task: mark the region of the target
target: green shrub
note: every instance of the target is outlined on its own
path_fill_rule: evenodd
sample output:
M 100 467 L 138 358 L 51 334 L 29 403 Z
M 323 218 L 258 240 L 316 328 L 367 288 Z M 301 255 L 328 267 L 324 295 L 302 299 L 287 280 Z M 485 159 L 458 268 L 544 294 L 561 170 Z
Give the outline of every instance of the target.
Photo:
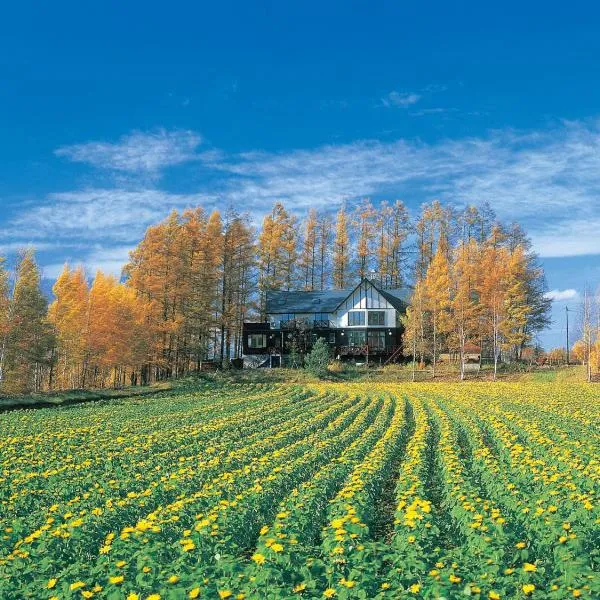
M 313 375 L 317 377 L 323 377 L 327 375 L 330 356 L 329 348 L 324 339 L 320 338 L 315 343 L 311 351 L 305 356 L 305 368 Z

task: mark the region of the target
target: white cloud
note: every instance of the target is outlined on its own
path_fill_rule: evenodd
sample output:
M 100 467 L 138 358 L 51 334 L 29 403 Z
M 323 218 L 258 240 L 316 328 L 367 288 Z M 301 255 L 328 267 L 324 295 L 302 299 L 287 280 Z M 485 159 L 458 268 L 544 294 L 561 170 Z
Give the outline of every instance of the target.
M 143 132 L 135 131 L 128 135 L 122 137 L 115 143 L 94 141 L 85 143 L 61 147 L 55 151 L 56 155 L 67 158 L 75 162 L 87 163 L 98 168 L 124 172 L 135 173 L 155 174 L 163 168 L 197 159 L 195 152 L 203 140 L 199 135 L 191 131 L 168 131 L 161 129 L 155 132 Z
M 580 219 L 562 215 L 558 223 L 548 223 L 542 216 L 542 226 L 532 224 L 531 235 L 536 251 L 545 258 L 600 254 L 600 218 L 591 216 L 587 219 Z
M 371 140 L 282 153 L 251 152 L 217 159 L 212 166 L 234 176 L 224 181 L 222 193 L 236 204 L 263 210 L 277 200 L 283 200 L 292 208 L 303 211 L 310 206 L 334 208 L 342 202 L 367 196 L 392 198 L 402 197 L 411 205 L 436 198 L 459 205 L 489 201 L 501 219 L 521 221 L 532 234 L 536 250 L 543 256 L 565 256 L 600 253 L 600 157 L 600 122 L 564 123 L 542 132 L 493 131 L 484 137 L 441 141 L 432 145 L 410 140 L 386 142 Z
M 574 289 L 570 289 L 560 290 L 556 289 L 550 291 L 545 294 L 545 297 L 556 302 L 577 299 L 578 297 L 578 292 Z
M 85 241 L 91 245 L 97 240 L 138 241 L 147 226 L 158 221 L 174 209 L 181 209 L 199 205 L 212 206 L 217 201 L 214 197 L 198 194 L 187 195 L 170 193 L 155 189 L 131 190 L 117 188 L 113 189 L 92 188 L 78 191 L 50 194 L 44 203 L 28 210 L 10 224 L 8 229 L 18 236 L 26 233 L 32 238 L 42 239 L 51 237 L 63 241 Z
M 334 210 L 345 200 L 352 201 L 364 197 L 395 199 L 402 198 L 413 208 L 436 197 L 459 206 L 489 201 L 503 220 L 520 220 L 531 233 L 535 249 L 544 257 L 600 254 L 600 126 L 598 122 L 561 123 L 548 130 L 531 132 L 493 131 L 484 136 L 440 141 L 430 144 L 404 139 L 388 142 L 371 140 L 277 153 L 258 151 L 230 154 L 214 148 L 192 155 L 201 163 L 188 166 L 188 182 L 195 182 L 197 193 L 179 194 L 157 189 L 151 185 L 108 188 L 94 187 L 52 194 L 33 205 L 23 206 L 21 213 L 6 225 L 2 238 L 8 243 L 24 240 L 46 243 L 56 239 L 62 243 L 115 245 L 122 246 L 137 243 L 147 226 L 163 218 L 173 209 L 201 205 L 208 209 L 229 204 L 259 217 L 277 200 L 284 201 L 290 209 L 303 213 L 311 206 Z M 116 163 L 131 169 L 140 164 L 152 169 L 184 158 L 165 158 L 162 152 L 143 160 L 134 152 L 131 161 L 117 157 Z M 175 152 L 175 157 L 194 151 L 191 144 L 188 149 Z M 174 134 L 163 132 L 158 138 L 172 139 Z M 138 133 L 121 139 L 134 140 Z
M 385 96 L 381 100 L 382 105 L 386 107 L 407 107 L 416 104 L 421 99 L 421 95 L 413 92 L 401 93 L 396 91 L 392 91 Z
M 129 261 L 129 253 L 135 246 L 102 247 L 96 247 L 82 260 L 77 258 L 58 263 L 53 263 L 42 266 L 42 274 L 45 279 L 55 280 L 63 270 L 66 261 L 73 267 L 80 264 L 84 267 L 87 277 L 93 278 L 98 270 L 117 277 L 121 276 L 123 267 Z

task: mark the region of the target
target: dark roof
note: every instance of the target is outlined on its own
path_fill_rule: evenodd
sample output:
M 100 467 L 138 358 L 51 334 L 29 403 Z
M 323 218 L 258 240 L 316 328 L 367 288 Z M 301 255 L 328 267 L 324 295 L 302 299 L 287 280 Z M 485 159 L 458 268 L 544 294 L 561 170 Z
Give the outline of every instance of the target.
M 271 314 L 284 313 L 307 313 L 334 312 L 344 300 L 354 292 L 358 285 L 352 288 L 340 290 L 312 291 L 291 291 L 269 290 L 266 294 L 266 312 Z M 375 287 L 393 307 L 399 310 L 404 310 L 408 304 L 409 288 L 404 288 L 384 290 L 368 279 L 364 280 Z
M 266 313 L 304 313 L 333 312 L 348 296 L 353 290 L 344 290 L 306 291 L 289 291 L 271 290 L 266 292 Z

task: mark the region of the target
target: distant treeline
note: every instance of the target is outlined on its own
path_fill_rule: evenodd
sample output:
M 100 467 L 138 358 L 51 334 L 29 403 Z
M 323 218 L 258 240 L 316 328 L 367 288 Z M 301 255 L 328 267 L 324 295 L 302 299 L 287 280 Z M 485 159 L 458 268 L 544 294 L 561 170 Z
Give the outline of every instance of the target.
M 199 370 L 203 360 L 228 361 L 242 354 L 242 321 L 261 316 L 267 289 L 299 289 L 310 290 L 351 287 L 365 275 L 386 288 L 414 285 L 413 306 L 406 324 L 419 360 L 435 360 L 443 347 L 461 348 L 468 340 L 493 341 L 495 348 L 513 347 L 515 354 L 548 322 L 548 301 L 544 299 L 545 281 L 526 234 L 517 224 L 502 226 L 488 206 L 457 211 L 436 201 L 425 205 L 414 221 L 401 201 L 374 205 L 366 199 L 350 211 L 344 206 L 335 214 L 310 210 L 302 220 L 277 202 L 257 231 L 248 217 L 229 210 L 225 215 L 200 208 L 171 213 L 163 222 L 150 227 L 124 267 L 121 279 L 97 271 L 91 285 L 82 267 L 66 266 L 53 287 L 54 299 L 49 306 L 40 288 L 40 274 L 32 249 L 21 253 L 12 277 L 0 258 L 0 392 L 8 393 L 146 383 Z

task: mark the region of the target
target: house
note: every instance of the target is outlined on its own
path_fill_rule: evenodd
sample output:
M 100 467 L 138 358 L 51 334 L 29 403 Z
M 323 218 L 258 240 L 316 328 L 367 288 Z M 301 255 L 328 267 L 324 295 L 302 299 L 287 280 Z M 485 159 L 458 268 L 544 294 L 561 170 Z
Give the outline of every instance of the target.
M 403 329 L 399 318 L 407 308 L 408 288 L 385 290 L 365 278 L 353 289 L 318 291 L 268 291 L 266 295 L 265 318 L 264 322 L 246 322 L 243 326 L 243 352 L 247 357 L 263 357 L 270 366 L 277 366 L 294 350 L 300 354 L 307 352 L 318 338 L 324 338 L 332 350 L 332 355 L 343 359 L 354 358 L 362 360 L 395 360 L 401 357 L 401 336 Z

